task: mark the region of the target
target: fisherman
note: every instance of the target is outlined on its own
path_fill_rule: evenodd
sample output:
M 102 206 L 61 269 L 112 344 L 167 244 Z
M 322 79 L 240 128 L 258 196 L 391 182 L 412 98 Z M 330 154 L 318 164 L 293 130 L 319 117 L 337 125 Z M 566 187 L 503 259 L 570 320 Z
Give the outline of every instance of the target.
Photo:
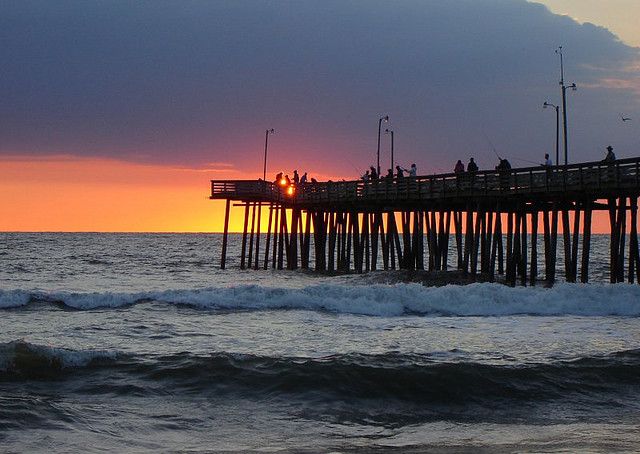
M 404 178 L 404 169 L 402 169 L 398 164 L 396 167 L 396 177 L 399 179 Z
M 476 163 L 475 162 L 473 157 L 472 157 L 467 165 L 467 172 L 476 173 L 479 169 Z
M 299 183 L 299 178 L 298 171 L 296 170 L 294 170 L 293 175 L 293 183 L 297 186 Z
M 499 173 L 500 190 L 505 190 L 509 189 L 510 185 L 510 180 L 509 176 L 510 176 L 511 165 L 509 161 L 505 158 L 499 158 L 500 160 L 499 164 L 496 167 L 496 169 Z
M 616 157 L 614 151 L 613 153 L 613 148 L 610 144 L 606 149 L 607 149 L 607 153 L 605 158 L 604 158 L 603 162 L 608 163 L 612 163 L 616 161 Z
M 413 163 L 410 168 L 409 170 L 404 169 L 405 171 L 409 173 L 409 177 L 417 177 L 417 168 L 415 163 Z
M 454 168 L 454 173 L 459 174 L 464 173 L 465 169 L 464 164 L 460 161 L 462 160 L 458 160 Z
M 305 172 L 300 179 L 300 185 L 304 185 L 306 184 L 308 179 L 307 174 L 307 172 Z
M 280 185 L 283 178 L 283 174 L 284 173 L 280 172 L 278 174 L 277 172 L 274 183 L 277 185 Z
M 368 183 L 370 179 L 370 171 L 368 170 L 361 176 L 362 180 L 366 183 Z
M 496 170 L 501 171 L 508 171 L 512 168 L 510 163 L 506 158 L 504 159 L 500 158 L 500 162 L 499 163 L 496 167 Z
M 379 177 L 377 172 L 375 168 L 372 165 L 370 168 L 370 177 L 372 181 L 377 181 Z
M 389 181 L 393 180 L 394 176 L 393 169 L 389 168 L 387 172 L 387 174 L 385 178 L 388 182 Z
M 287 173 L 284 177 L 285 183 L 284 187 L 285 186 L 287 187 L 291 186 L 291 180 Z
M 553 164 L 548 153 L 545 153 L 544 158 L 544 164 L 541 164 L 545 167 L 549 168 L 553 166 Z

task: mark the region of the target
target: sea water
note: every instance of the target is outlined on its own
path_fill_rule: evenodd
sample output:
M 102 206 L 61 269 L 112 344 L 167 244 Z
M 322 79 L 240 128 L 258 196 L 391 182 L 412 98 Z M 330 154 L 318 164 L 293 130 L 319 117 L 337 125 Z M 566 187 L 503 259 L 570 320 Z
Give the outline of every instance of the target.
M 640 441 L 640 285 L 607 285 L 608 237 L 594 236 L 591 285 L 560 283 L 552 288 L 510 288 L 499 284 L 429 287 L 416 283 L 396 283 L 383 271 L 363 275 L 319 276 L 304 271 L 237 270 L 238 238 L 232 238 L 227 271 L 218 269 L 221 236 L 213 234 L 46 234 L 2 233 L 0 237 L 0 452 L 202 452 L 227 451 L 307 452 L 398 451 L 636 451 Z

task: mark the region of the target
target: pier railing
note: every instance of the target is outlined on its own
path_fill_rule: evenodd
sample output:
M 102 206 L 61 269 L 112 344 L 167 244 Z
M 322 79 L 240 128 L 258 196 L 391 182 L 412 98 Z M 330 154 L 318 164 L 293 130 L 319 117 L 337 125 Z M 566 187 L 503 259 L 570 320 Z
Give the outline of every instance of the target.
M 399 201 L 427 201 L 437 199 L 500 197 L 525 195 L 534 196 L 548 196 L 556 194 L 577 193 L 599 197 L 604 197 L 611 192 L 640 189 L 640 158 L 630 158 L 608 163 L 599 161 L 552 167 L 539 166 L 501 171 L 494 170 L 398 178 L 369 181 L 332 181 L 311 183 L 290 187 L 260 180 L 211 180 L 211 198 L 261 202 L 271 202 L 289 205 L 304 205 L 322 203 L 355 203 L 359 202 L 384 203 Z

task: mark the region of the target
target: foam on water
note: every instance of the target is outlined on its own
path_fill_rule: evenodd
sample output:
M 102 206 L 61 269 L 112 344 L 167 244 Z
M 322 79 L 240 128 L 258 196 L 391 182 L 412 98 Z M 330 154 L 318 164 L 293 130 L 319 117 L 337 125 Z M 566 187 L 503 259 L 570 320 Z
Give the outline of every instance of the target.
M 38 301 L 63 304 L 70 308 L 81 310 L 89 310 L 99 308 L 115 308 L 148 301 L 155 301 L 192 306 L 197 309 L 234 311 L 292 309 L 391 317 L 407 314 L 461 316 L 505 316 L 523 314 L 546 316 L 568 315 L 587 316 L 640 316 L 640 287 L 633 285 L 602 285 L 560 284 L 550 289 L 540 288 L 513 288 L 498 284 L 483 283 L 464 286 L 425 287 L 419 284 L 373 285 L 369 286 L 325 284 L 294 288 L 271 287 L 252 285 L 219 288 L 215 287 L 124 293 L 113 292 L 91 293 L 54 292 L 35 292 L 23 290 L 0 291 L 0 308 L 17 308 Z

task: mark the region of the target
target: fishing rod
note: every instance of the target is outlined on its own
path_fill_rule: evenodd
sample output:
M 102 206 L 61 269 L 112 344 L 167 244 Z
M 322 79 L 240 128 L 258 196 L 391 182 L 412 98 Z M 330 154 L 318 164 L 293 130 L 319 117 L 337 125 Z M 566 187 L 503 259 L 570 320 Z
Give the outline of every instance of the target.
M 356 166 L 347 156 L 344 156 L 344 158 L 351 167 L 355 170 L 357 175 L 360 176 L 361 169 Z
M 532 164 L 539 165 L 545 165 L 539 162 L 536 162 L 529 160 L 521 158 L 512 158 L 518 161 L 520 161 Z
M 502 159 L 498 153 L 493 143 L 489 138 L 486 133 L 483 132 L 483 134 L 485 138 L 489 144 L 493 152 L 500 161 L 502 161 Z

